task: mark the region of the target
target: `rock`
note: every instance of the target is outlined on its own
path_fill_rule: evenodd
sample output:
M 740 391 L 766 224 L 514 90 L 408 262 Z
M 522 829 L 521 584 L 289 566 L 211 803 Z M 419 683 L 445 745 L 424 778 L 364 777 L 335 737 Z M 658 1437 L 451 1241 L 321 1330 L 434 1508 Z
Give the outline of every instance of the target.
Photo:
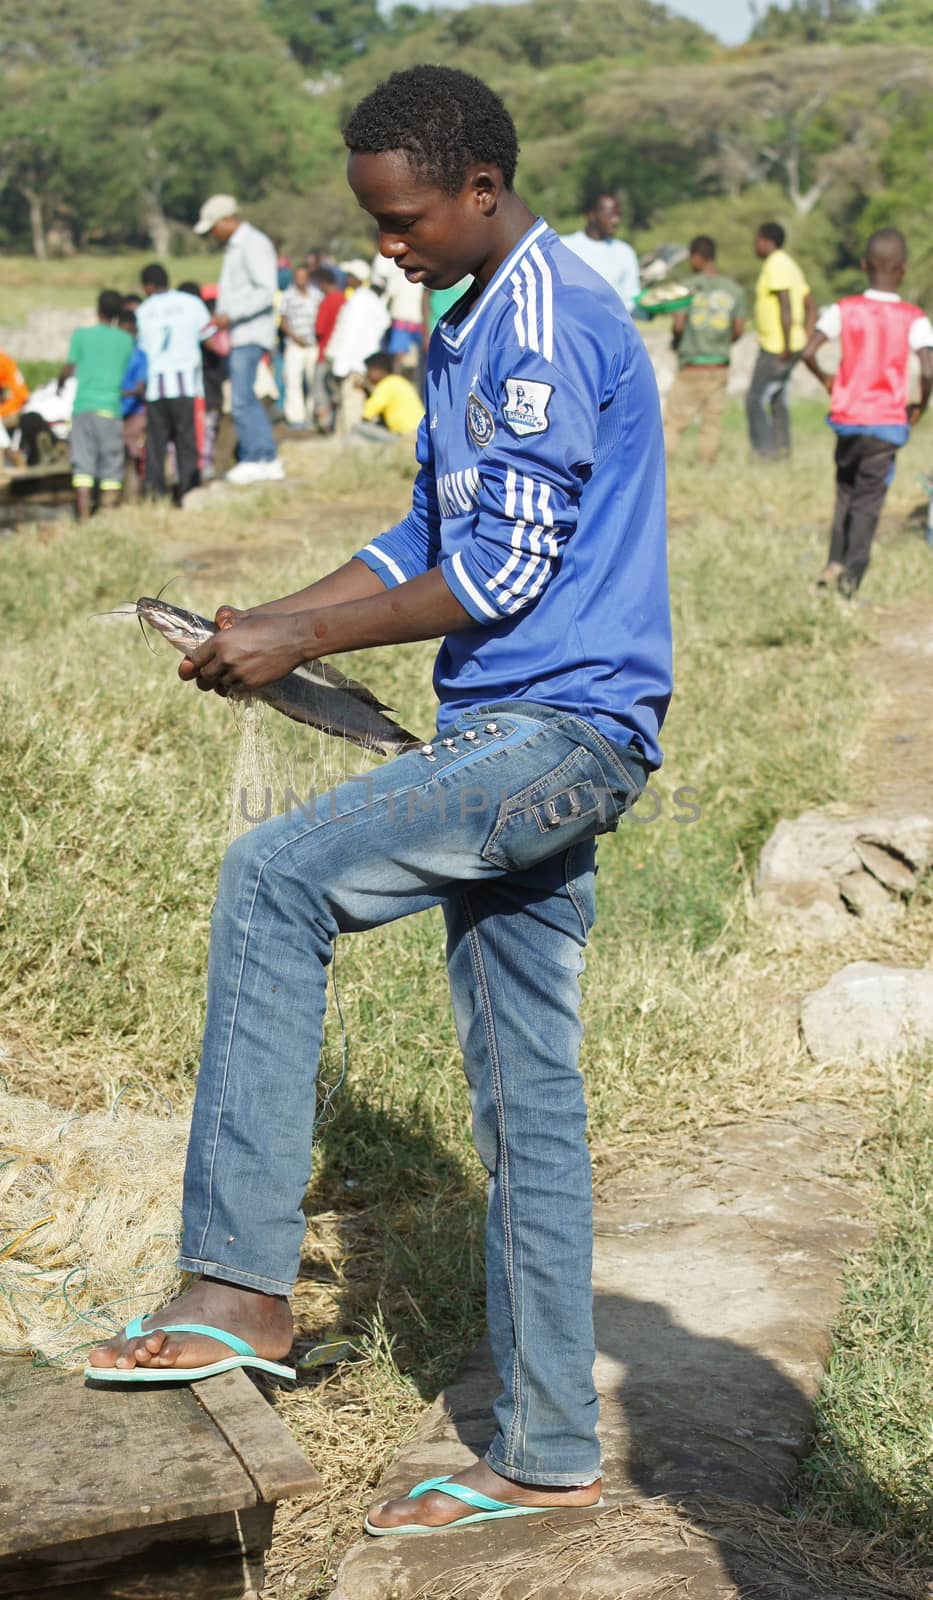
M 933 970 L 893 967 L 871 962 L 855 962 L 839 970 L 824 987 L 808 995 L 802 1004 L 801 1025 L 807 1047 L 818 1062 L 885 1062 L 909 1050 L 933 1044 Z
M 815 938 L 831 938 L 845 932 L 853 915 L 871 923 L 893 916 L 933 862 L 933 816 L 920 810 L 892 809 L 848 816 L 813 809 L 792 820 L 782 819 L 762 851 L 754 885 L 761 911 L 791 920 L 800 932 Z

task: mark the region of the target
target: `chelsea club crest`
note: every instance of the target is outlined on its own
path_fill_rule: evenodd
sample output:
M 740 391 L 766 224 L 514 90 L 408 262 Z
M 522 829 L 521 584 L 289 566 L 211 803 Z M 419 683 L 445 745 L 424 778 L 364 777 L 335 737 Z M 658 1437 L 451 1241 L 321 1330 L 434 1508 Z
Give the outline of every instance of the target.
M 477 446 L 483 447 L 490 443 L 495 433 L 495 423 L 491 413 L 483 403 L 471 391 L 467 405 L 467 426 L 470 437 Z

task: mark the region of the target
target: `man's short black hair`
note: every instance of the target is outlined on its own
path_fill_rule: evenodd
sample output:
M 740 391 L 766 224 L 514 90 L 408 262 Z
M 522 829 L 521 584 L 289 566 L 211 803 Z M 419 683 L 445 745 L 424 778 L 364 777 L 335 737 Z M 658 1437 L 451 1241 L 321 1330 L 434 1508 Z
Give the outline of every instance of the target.
M 618 204 L 618 196 L 612 189 L 605 186 L 591 185 L 586 191 L 583 202 L 584 213 L 588 215 L 597 209 L 600 200 L 607 198 Z
M 390 374 L 394 372 L 394 362 L 393 358 L 388 352 L 377 351 L 366 357 L 364 365 L 367 369 L 371 367 L 376 367 Z
M 178 285 L 178 292 L 188 294 L 196 298 L 201 298 L 201 294 L 200 285 L 193 280 L 186 280 Z
M 699 235 L 692 240 L 689 247 L 689 256 L 697 255 L 706 261 L 716 260 L 716 246 L 714 241 L 710 236 Z
M 100 319 L 108 321 L 116 321 L 119 317 L 123 308 L 123 296 L 116 290 L 102 290 L 98 298 L 98 315 Z
M 137 322 L 135 314 L 132 309 L 124 307 L 121 311 L 118 318 L 118 326 L 122 329 L 130 332 L 136 335 L 137 329 Z
M 420 65 L 391 75 L 355 107 L 343 130 L 344 141 L 351 152 L 379 154 L 397 150 L 405 150 L 415 171 L 450 195 L 456 195 L 463 187 L 470 164 L 485 161 L 500 168 L 506 188 L 512 187 L 519 148 L 515 126 L 501 99 L 481 80 L 459 70 L 440 66 Z
M 336 274 L 330 267 L 322 266 L 314 270 L 312 275 L 313 279 L 319 283 L 332 286 L 336 284 Z
M 874 231 L 868 240 L 865 252 L 865 258 L 869 266 L 874 270 L 891 271 L 905 265 L 908 257 L 907 242 L 902 232 L 896 228 L 889 227 Z
M 157 290 L 163 290 L 169 287 L 169 280 L 167 272 L 160 263 L 152 263 L 143 268 L 141 275 L 141 282 L 144 287 L 151 287 Z
M 759 236 L 772 242 L 778 248 L 783 248 L 786 236 L 785 231 L 779 223 L 770 221 L 762 224 L 757 231 Z
M 133 310 L 141 304 L 142 297 L 135 292 L 130 292 L 122 296 L 123 303 L 124 307 Z

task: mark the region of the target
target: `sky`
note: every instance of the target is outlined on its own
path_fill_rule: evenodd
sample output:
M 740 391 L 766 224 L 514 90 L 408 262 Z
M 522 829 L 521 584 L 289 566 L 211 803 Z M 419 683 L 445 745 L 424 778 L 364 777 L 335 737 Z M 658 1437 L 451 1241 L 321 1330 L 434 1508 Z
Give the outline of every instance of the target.
M 734 0 L 663 0 L 670 10 L 700 23 L 726 43 L 735 44 L 746 39 L 752 25 L 754 10 L 766 11 L 770 0 Z M 468 0 L 435 0 L 439 7 L 468 3 Z M 392 0 L 380 0 L 380 8 L 386 11 L 391 10 Z M 416 4 L 429 5 L 433 0 L 415 0 Z M 773 0 L 776 4 L 785 5 L 788 0 Z
M 748 0 L 666 0 L 670 10 L 699 22 L 725 42 L 732 44 L 740 42 L 746 38 L 752 25 L 752 13 Z

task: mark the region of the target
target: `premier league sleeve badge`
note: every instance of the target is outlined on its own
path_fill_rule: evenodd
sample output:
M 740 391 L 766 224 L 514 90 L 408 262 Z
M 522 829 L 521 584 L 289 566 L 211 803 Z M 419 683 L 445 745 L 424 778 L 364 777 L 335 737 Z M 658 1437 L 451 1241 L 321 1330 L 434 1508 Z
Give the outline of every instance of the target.
M 486 406 L 471 391 L 467 406 L 467 427 L 470 438 L 478 447 L 484 447 L 490 443 L 496 431 L 494 418 Z
M 512 432 L 519 437 L 544 433 L 549 427 L 547 408 L 554 390 L 552 385 L 538 381 L 510 377 L 505 379 L 506 396 L 502 414 L 504 420 Z

